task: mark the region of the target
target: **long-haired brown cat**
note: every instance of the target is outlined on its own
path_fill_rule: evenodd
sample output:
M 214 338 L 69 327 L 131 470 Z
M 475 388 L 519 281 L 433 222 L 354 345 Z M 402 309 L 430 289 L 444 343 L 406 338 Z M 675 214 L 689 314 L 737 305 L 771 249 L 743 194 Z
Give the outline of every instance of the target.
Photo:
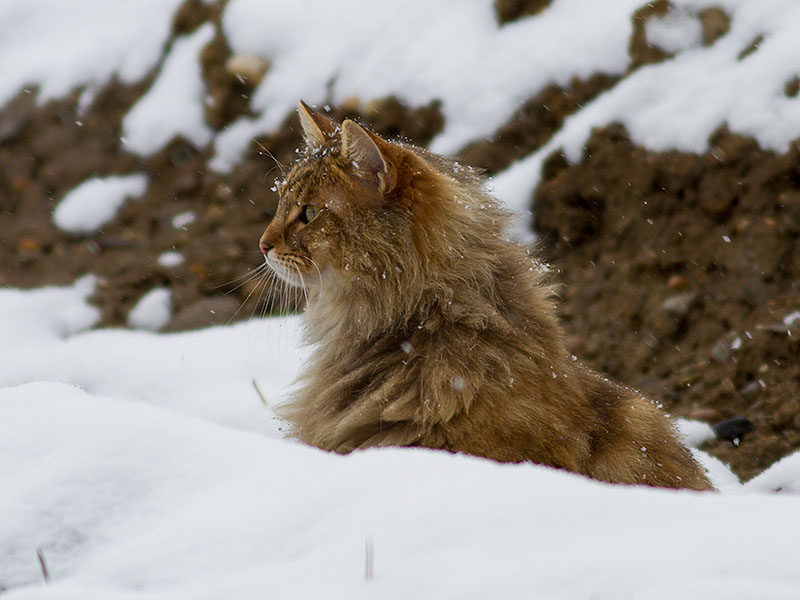
M 278 210 L 259 242 L 270 268 L 287 284 L 304 287 L 308 299 L 305 315 L 307 336 L 316 346 L 301 376 L 300 389 L 283 410 L 295 436 L 304 442 L 340 453 L 374 446 L 418 446 L 467 453 L 506 462 L 530 461 L 580 473 L 604 481 L 701 490 L 713 489 L 702 469 L 678 440 L 667 417 L 638 393 L 596 375 L 567 355 L 550 288 L 545 282 L 542 268 L 526 249 L 505 239 L 509 216 L 483 188 L 481 180 L 469 169 L 419 148 L 387 141 L 348 119 L 340 125 L 302 103 L 298 109 L 308 148 L 281 183 Z

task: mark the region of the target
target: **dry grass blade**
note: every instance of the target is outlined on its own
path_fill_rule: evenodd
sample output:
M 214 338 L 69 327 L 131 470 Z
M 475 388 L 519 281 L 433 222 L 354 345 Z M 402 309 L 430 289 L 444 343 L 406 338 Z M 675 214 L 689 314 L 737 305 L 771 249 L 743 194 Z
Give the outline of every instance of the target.
M 256 392 L 264 405 L 264 406 L 269 407 L 268 403 L 265 397 L 258 386 L 256 381 L 257 380 L 253 379 L 252 384 Z
M 44 581 L 49 584 L 50 578 L 49 571 L 45 559 L 42 548 L 38 547 L 36 552 L 40 567 L 43 577 Z
M 373 579 L 374 571 L 374 548 L 372 536 L 367 536 L 365 540 L 365 576 L 364 574 L 365 581 L 370 581 Z

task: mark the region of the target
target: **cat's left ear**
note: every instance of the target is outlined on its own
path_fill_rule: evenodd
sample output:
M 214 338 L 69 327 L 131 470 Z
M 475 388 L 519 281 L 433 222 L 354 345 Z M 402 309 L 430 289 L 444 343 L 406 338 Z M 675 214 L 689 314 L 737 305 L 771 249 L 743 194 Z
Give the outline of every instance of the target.
M 393 189 L 395 181 L 395 170 L 389 159 L 385 148 L 386 142 L 376 135 L 372 134 L 352 120 L 347 119 L 342 124 L 342 145 L 343 153 L 355 168 L 362 174 L 375 179 L 378 183 L 380 192 L 385 193 Z
M 321 146 L 332 139 L 338 129 L 338 124 L 323 114 L 311 108 L 301 100 L 298 106 L 298 114 L 303 131 L 304 138 L 307 145 L 314 146 Z

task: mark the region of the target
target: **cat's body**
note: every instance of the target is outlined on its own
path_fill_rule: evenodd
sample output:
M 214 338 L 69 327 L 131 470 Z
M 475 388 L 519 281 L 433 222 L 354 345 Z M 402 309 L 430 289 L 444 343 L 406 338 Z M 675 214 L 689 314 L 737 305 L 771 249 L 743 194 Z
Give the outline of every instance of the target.
M 305 315 L 308 339 L 317 345 L 302 374 L 299 390 L 284 410 L 295 436 L 310 444 L 340 453 L 373 446 L 420 446 L 478 455 L 505 462 L 531 461 L 577 472 L 605 481 L 712 490 L 701 468 L 678 440 L 667 417 L 635 391 L 610 382 L 585 368 L 565 351 L 550 288 L 540 265 L 524 248 L 504 238 L 508 218 L 470 170 L 419 149 L 383 140 L 349 120 L 339 126 L 301 103 L 300 114 L 310 151 L 295 165 L 282 186 L 278 212 L 260 242 L 269 264 L 287 283 L 304 286 L 309 296 Z

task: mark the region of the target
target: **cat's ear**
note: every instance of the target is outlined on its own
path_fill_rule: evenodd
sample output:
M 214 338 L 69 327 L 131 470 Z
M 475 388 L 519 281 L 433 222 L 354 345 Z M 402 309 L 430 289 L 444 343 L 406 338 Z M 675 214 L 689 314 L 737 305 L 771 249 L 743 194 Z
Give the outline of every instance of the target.
M 339 127 L 337 123 L 318 111 L 313 109 L 307 105 L 301 100 L 298 106 L 298 113 L 303 131 L 304 137 L 307 144 L 313 146 L 320 146 L 330 141 Z
M 380 148 L 386 144 L 381 138 L 372 134 L 352 120 L 347 119 L 342 124 L 342 147 L 344 155 L 359 172 L 377 180 L 381 192 L 385 193 L 394 187 L 394 168 L 388 159 L 385 151 Z

